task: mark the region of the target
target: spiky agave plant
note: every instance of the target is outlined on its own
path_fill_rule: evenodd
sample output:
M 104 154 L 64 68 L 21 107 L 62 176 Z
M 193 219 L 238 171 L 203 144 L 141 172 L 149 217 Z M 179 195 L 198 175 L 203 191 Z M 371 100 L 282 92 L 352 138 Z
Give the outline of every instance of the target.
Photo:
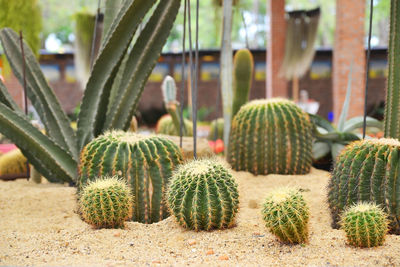
M 248 171 L 254 174 L 268 174 L 272 173 L 283 174 L 304 174 L 310 171 L 312 159 L 312 126 L 309 116 L 292 102 L 288 100 L 276 98 L 277 99 L 259 100 L 254 100 L 242 107 L 233 120 L 229 143 L 228 154 L 228 161 L 234 170 L 243 170 Z
M 237 185 L 229 171 L 220 163 L 214 159 L 201 159 L 199 160 L 194 160 L 180 166 L 173 176 L 168 192 L 168 202 L 170 210 L 179 224 L 186 228 L 198 231 L 201 230 L 221 229 L 231 227 L 234 223 L 234 219 L 237 212 L 239 203 Z
M 356 141 L 347 146 L 338 157 L 328 187 L 328 201 L 332 216 L 334 228 L 338 228 L 341 213 L 348 207 L 359 202 L 371 202 L 382 206 L 389 216 L 390 226 L 390 231 L 396 234 L 400 234 L 400 200 L 400 182 L 398 176 L 400 165 L 400 141 L 393 139 L 367 139 L 360 141 Z
M 385 237 L 388 231 L 388 223 L 387 216 L 382 208 L 372 203 L 361 202 L 354 205 L 345 210 L 341 216 L 340 224 L 342 229 L 345 231 L 348 242 L 351 245 L 359 247 L 373 247 L 382 245 L 385 239 Z
M 78 191 L 81 191 L 86 184 L 90 181 L 106 175 L 113 176 L 117 176 L 125 179 L 130 187 L 135 198 L 135 204 L 133 209 L 132 220 L 144 223 L 150 223 L 157 222 L 169 216 L 168 210 L 164 199 L 172 172 L 182 161 L 182 155 L 179 147 L 169 140 L 165 138 L 154 136 L 145 136 L 130 132 L 116 131 L 110 131 L 94 139 L 82 150 L 79 168 L 80 175 L 78 183 Z
M 180 7 L 181 0 L 124 0 L 113 20 L 112 24 L 104 34 L 103 42 L 86 86 L 80 110 L 77 127 L 77 137 L 69 121 L 53 91 L 48 84 L 31 49 L 24 42 L 25 62 L 22 56 L 19 35 L 10 29 L 3 29 L 0 33 L 0 39 L 14 74 L 22 84 L 24 80 L 24 69 L 26 71 L 27 95 L 38 113 L 46 129 L 47 136 L 31 125 L 27 118 L 12 99 L 4 85 L 0 81 L 0 132 L 18 146 L 31 164 L 51 182 L 67 182 L 72 184 L 76 182 L 79 153 L 86 144 L 109 129 L 128 129 L 133 115 L 136 109 L 145 84 L 160 55 L 163 46 L 168 36 Z M 136 34 L 137 29 L 147 15 L 149 17 L 140 34 Z M 127 48 L 132 44 L 132 49 Z

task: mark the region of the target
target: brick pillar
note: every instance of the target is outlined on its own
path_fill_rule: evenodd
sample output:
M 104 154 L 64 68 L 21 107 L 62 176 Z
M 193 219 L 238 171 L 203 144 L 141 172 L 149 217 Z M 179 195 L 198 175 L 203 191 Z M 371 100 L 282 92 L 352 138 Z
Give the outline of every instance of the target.
M 349 73 L 352 60 L 353 60 L 352 81 L 351 87 L 352 91 L 348 118 L 363 115 L 365 90 L 365 49 L 364 44 L 365 0 L 336 0 L 336 22 L 335 41 L 333 55 L 333 110 L 336 123 L 337 122 L 344 102 L 347 86 Z
M 266 94 L 267 98 L 280 96 L 281 97 L 289 97 L 287 85 L 285 78 L 279 77 L 279 71 L 283 62 L 285 49 L 286 24 L 285 17 L 285 0 L 267 0 L 270 20 L 267 53 L 267 87 Z
M 23 106 L 23 90 L 18 80 L 12 72 L 11 72 L 3 78 L 5 79 L 4 83 L 8 90 L 10 94 L 16 103 L 22 108 Z

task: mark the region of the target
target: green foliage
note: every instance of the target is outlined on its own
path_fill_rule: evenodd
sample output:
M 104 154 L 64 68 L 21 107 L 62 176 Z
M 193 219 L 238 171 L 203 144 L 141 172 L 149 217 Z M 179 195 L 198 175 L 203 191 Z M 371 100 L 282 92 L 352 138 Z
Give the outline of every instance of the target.
M 208 139 L 211 140 L 223 139 L 224 124 L 224 120 L 223 118 L 219 118 L 217 119 L 212 121 L 210 127 L 210 133 L 209 131 Z
M 76 182 L 79 151 L 90 141 L 109 129 L 128 129 L 145 84 L 158 59 L 159 55 L 171 29 L 180 5 L 181 0 L 171 0 L 159 1 L 157 5 L 155 0 L 125 0 L 118 15 L 113 22 L 104 38 L 103 43 L 85 90 L 78 119 L 77 137 L 52 90 L 49 86 L 29 46 L 24 43 L 24 48 L 26 59 L 27 94 L 45 126 L 48 137 L 31 125 L 27 118 L 7 94 L 5 87 L 0 84 L 0 132 L 16 144 L 32 165 L 51 182 L 68 182 L 72 184 Z M 23 83 L 23 63 L 18 34 L 7 27 L 0 32 L 0 38 L 6 55 L 17 78 Z M 140 34 L 136 34 L 139 25 L 148 14 L 149 18 Z M 132 49 L 127 49 L 136 35 Z M 126 59 L 124 67 L 120 68 L 123 57 Z M 112 86 L 115 81 L 119 86 Z
M 0 0 L 0 28 L 4 28 L 7 27 L 12 29 L 17 32 L 22 31 L 24 38 L 33 51 L 35 56 L 38 57 L 41 43 L 40 42 L 40 33 L 42 29 L 42 17 L 41 10 L 39 6 L 38 0 L 25 0 L 21 1 L 9 0 Z
M 398 67 L 400 64 L 400 57 L 399 53 L 400 49 L 400 19 L 399 21 L 400 13 L 400 0 L 391 0 L 390 17 L 389 49 L 388 56 L 388 74 L 387 89 L 384 122 L 384 136 L 388 138 L 400 138 L 400 68 Z
M 235 216 L 238 210 L 239 196 L 237 189 L 237 185 L 229 171 L 220 163 L 215 160 L 209 159 L 201 159 L 192 161 L 180 166 L 173 176 L 168 192 L 168 202 L 171 213 L 175 216 L 177 222 L 184 227 L 195 231 L 228 228 L 233 226 Z
M 385 237 L 388 231 L 388 223 L 387 216 L 383 210 L 378 206 L 374 204 L 364 203 L 358 203 L 350 207 L 342 213 L 340 224 L 345 233 L 349 244 L 358 247 L 374 247 L 382 245 L 385 239 Z
M 0 156 L 0 175 L 25 174 L 27 173 L 27 160 L 18 148 L 14 150 L 10 151 Z
M 248 171 L 254 174 L 269 174 L 273 173 L 282 174 L 305 174 L 310 171 L 312 158 L 312 125 L 308 115 L 304 112 L 292 102 L 284 99 L 276 98 L 277 99 L 259 100 L 255 100 L 250 102 L 241 108 L 233 120 L 229 142 L 228 157 L 228 161 L 234 170 L 243 170 Z
M 328 201 L 333 220 L 333 226 L 337 228 L 341 213 L 348 207 L 359 202 L 371 202 L 382 206 L 389 216 L 390 224 L 390 229 L 392 233 L 400 234 L 400 198 L 400 181 L 398 177 L 400 165 L 400 141 L 393 139 L 367 139 L 360 141 L 356 141 L 347 146 L 338 157 L 328 187 Z
M 251 53 L 248 49 L 242 49 L 237 51 L 234 57 L 234 65 L 233 69 L 234 77 L 234 94 L 232 112 L 232 119 L 239 110 L 241 106 L 248 102 L 249 98 L 249 93 L 251 88 L 253 76 L 254 66 L 254 61 L 253 57 Z
M 142 136 L 135 133 L 119 131 L 112 131 L 98 137 L 85 146 L 81 153 L 81 161 L 79 167 L 80 176 L 78 184 L 78 191 L 81 191 L 84 186 L 90 181 L 102 176 L 108 175 L 112 176 L 116 175 L 126 180 L 128 184 L 131 188 L 136 202 L 134 206 L 132 220 L 144 223 L 152 223 L 157 222 L 169 216 L 168 210 L 163 200 L 165 197 L 166 191 L 172 172 L 178 164 L 182 163 L 182 154 L 180 149 L 171 141 L 162 137 L 152 136 Z
M 180 131 L 176 129 L 176 125 L 174 124 L 173 120 L 169 114 L 162 116 L 157 123 L 156 128 L 156 133 L 158 134 L 173 135 L 178 136 L 180 135 Z M 187 133 L 182 136 L 192 136 L 193 134 L 193 126 L 191 121 L 187 119 L 184 119 L 184 121 L 185 127 L 187 131 L 185 132 Z
M 299 190 L 291 188 L 279 188 L 268 194 L 266 198 L 262 212 L 263 218 L 266 224 L 266 227 L 284 243 L 308 243 L 308 224 L 310 215 L 307 204 Z
M 79 202 L 80 210 L 85 221 L 97 228 L 124 228 L 124 221 L 129 218 L 131 212 L 133 201 L 133 197 L 130 189 L 125 182 L 116 177 L 102 177 L 95 180 L 86 185 L 80 195 Z

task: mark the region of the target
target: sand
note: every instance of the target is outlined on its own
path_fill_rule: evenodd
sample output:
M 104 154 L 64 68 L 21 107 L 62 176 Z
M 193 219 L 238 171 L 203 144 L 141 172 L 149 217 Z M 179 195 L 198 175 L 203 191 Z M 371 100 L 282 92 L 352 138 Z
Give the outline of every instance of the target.
M 280 175 L 254 176 L 245 172 L 232 172 L 239 185 L 240 201 L 240 211 L 237 217 L 237 226 L 227 230 L 218 230 L 210 232 L 195 232 L 183 229 L 175 223 L 172 217 L 156 224 L 146 225 L 128 221 L 124 230 L 116 229 L 95 230 L 81 220 L 76 213 L 75 189 L 61 185 L 47 184 L 35 184 L 22 180 L 10 182 L 0 182 L 0 265 L 94 266 L 175 265 L 248 266 L 263 265 L 305 266 L 303 265 L 320 266 L 336 265 L 345 266 L 400 266 L 400 236 L 389 235 L 383 247 L 367 249 L 353 248 L 346 244 L 344 232 L 330 228 L 329 211 L 326 204 L 326 187 L 329 177 L 327 172 L 313 169 L 310 174 L 302 176 L 284 176 Z M 305 245 L 285 245 L 280 243 L 264 226 L 260 213 L 261 205 L 266 194 L 273 188 L 282 185 L 298 186 L 303 189 L 311 210 L 310 233 L 310 243 Z

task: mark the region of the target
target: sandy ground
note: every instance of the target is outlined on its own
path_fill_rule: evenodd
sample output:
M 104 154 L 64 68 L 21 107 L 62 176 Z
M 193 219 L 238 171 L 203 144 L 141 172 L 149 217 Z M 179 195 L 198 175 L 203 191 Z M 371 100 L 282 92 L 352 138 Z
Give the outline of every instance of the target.
M 240 211 L 237 218 L 237 226 L 231 229 L 208 232 L 195 232 L 183 229 L 177 225 L 171 217 L 157 224 L 147 225 L 129 222 L 125 230 L 113 229 L 95 230 L 81 220 L 76 213 L 75 189 L 58 185 L 48 184 L 36 185 L 23 180 L 11 182 L 0 182 L 0 265 L 102 266 L 165 265 L 194 265 L 229 266 L 233 265 L 248 266 L 261 265 L 310 266 L 400 266 L 400 236 L 389 235 L 383 247 L 368 249 L 351 248 L 347 245 L 342 231 L 330 229 L 330 220 L 325 198 L 329 173 L 313 169 L 309 175 L 301 176 L 289 176 L 273 175 L 256 177 L 244 172 L 234 172 L 234 176 L 239 184 L 240 202 Z M 275 237 L 269 233 L 265 227 L 260 214 L 261 205 L 267 192 L 279 185 L 293 185 L 302 188 L 310 206 L 312 216 L 310 223 L 311 237 L 308 245 L 286 245 L 279 243 Z

